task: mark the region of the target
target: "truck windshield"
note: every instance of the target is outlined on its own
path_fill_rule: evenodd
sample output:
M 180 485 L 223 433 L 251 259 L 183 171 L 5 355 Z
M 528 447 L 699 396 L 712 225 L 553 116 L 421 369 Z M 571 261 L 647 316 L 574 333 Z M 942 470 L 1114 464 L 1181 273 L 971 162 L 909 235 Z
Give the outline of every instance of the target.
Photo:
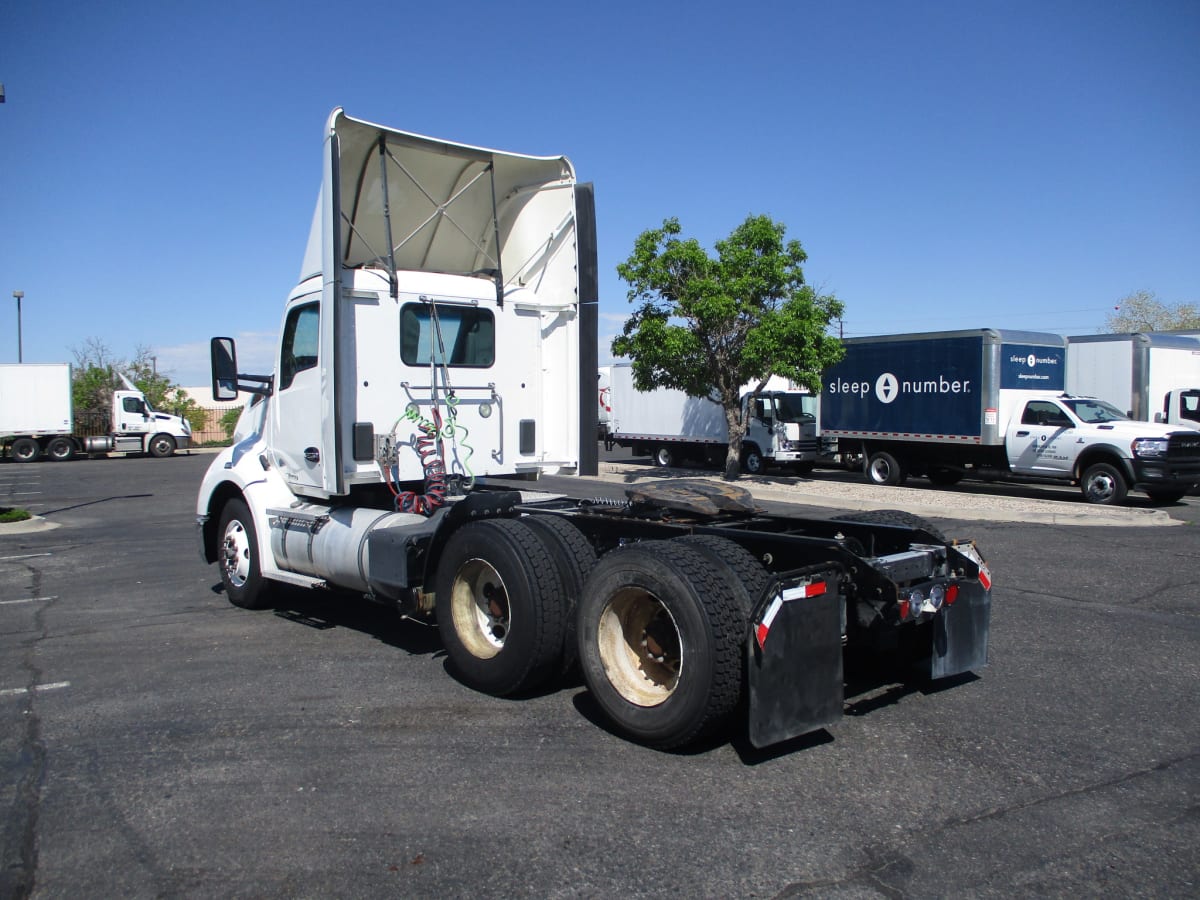
M 1088 424 L 1099 424 L 1116 421 L 1127 420 L 1127 416 L 1115 407 L 1105 401 L 1092 399 L 1067 399 L 1062 402 L 1071 409 L 1080 420 Z
M 815 420 L 815 406 L 816 398 L 811 395 L 794 393 L 776 395 L 775 400 L 779 420 L 783 422 L 806 422 Z

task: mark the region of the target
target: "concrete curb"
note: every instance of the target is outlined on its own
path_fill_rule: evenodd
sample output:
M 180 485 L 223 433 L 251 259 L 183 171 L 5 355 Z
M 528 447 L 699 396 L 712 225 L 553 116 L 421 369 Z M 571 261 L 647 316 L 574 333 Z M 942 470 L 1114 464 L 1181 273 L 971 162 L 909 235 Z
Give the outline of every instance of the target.
M 0 523 L 0 536 L 50 531 L 61 527 L 61 523 L 52 522 L 38 516 L 33 516 L 29 519 L 20 522 L 8 523 Z
M 1051 501 L 1010 497 L 983 496 L 948 490 L 928 490 L 907 487 L 889 488 L 829 481 L 793 479 L 788 483 L 772 478 L 756 476 L 743 476 L 735 483 L 759 499 L 823 507 L 856 510 L 901 509 L 923 517 L 969 520 L 1024 522 L 1043 524 L 1085 526 L 1158 527 L 1184 524 L 1163 510 L 1088 505 L 1070 509 Z M 709 471 L 675 469 L 661 473 L 636 464 L 601 462 L 598 478 L 632 485 L 664 480 L 699 479 L 719 481 L 721 477 Z

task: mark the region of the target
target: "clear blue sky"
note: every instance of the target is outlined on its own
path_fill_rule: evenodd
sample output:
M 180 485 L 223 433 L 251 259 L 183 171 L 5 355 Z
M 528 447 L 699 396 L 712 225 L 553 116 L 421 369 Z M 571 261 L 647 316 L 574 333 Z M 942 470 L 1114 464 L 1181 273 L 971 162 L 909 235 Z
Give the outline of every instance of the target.
M 752 213 L 769 213 L 807 248 L 807 280 L 846 302 L 846 336 L 987 326 L 1073 333 L 1097 332 L 1118 298 L 1143 288 L 1169 303 L 1200 300 L 1200 4 L 1196 0 L 953 2 L 537 2 L 420 4 L 265 0 L 95 3 L 77 0 L 8 3 L 0 23 L 0 75 L 8 100 L 0 109 L 0 362 L 17 360 L 15 289 L 23 290 L 23 348 L 26 362 L 68 361 L 91 338 L 125 359 L 145 345 L 178 383 L 207 382 L 207 338 L 218 333 L 239 336 L 244 369 L 266 369 L 284 298 L 298 274 L 319 181 L 322 129 L 330 110 L 441 138 L 532 154 L 566 154 L 596 187 L 601 279 L 601 359 L 630 306 L 615 271 L 639 232 L 673 216 L 708 247 Z

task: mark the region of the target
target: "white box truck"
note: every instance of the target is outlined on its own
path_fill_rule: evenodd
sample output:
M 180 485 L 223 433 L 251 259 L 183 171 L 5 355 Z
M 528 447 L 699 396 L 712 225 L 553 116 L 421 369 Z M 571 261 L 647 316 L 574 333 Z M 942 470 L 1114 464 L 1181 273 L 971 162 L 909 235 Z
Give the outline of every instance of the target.
M 154 457 L 165 457 L 190 446 L 192 431 L 187 419 L 153 410 L 142 393 L 121 375 L 127 389 L 113 391 L 111 406 L 97 434 L 87 434 L 88 429 L 80 428 L 73 408 L 71 365 L 59 364 L 0 364 L 0 447 L 6 455 L 19 462 L 33 462 L 44 456 L 55 461 L 69 460 L 77 454 L 144 453 Z
M 951 485 L 967 475 L 995 480 L 1036 479 L 1078 484 L 1088 502 L 1119 505 L 1132 487 L 1145 491 L 1155 502 L 1175 503 L 1200 481 L 1200 432 L 1130 419 L 1106 400 L 1065 393 L 1066 339 L 1056 334 L 979 329 L 846 339 L 844 359 L 824 373 L 820 410 L 822 437 L 837 439 L 840 452 L 862 454 L 866 478 L 876 484 L 897 485 L 911 475 L 925 476 L 937 485 Z
M 684 391 L 665 388 L 644 392 L 634 386 L 631 364 L 625 363 L 610 366 L 611 421 L 607 444 L 631 449 L 635 455 L 651 456 L 658 467 L 672 467 L 688 459 L 712 465 L 724 465 L 728 444 L 728 428 L 723 407 L 715 400 L 688 396 Z M 748 428 L 742 444 L 741 468 L 749 474 L 760 474 L 771 464 L 808 474 L 817 460 L 816 397 L 801 391 L 770 389 L 757 393 L 748 392 L 742 397 L 743 415 L 748 414 Z
M 973 542 L 949 540 L 930 525 L 902 514 L 855 513 L 841 521 L 767 515 L 741 490 L 700 480 L 632 490 L 623 503 L 529 494 L 488 476 L 595 473 L 597 280 L 593 198 L 565 157 L 534 157 L 450 143 L 354 119 L 337 109 L 325 129 L 322 186 L 301 277 L 285 301 L 274 373 L 239 373 L 233 339 L 212 341 L 214 399 L 254 393 L 234 432 L 235 444 L 215 457 L 198 491 L 196 514 L 201 555 L 216 566 L 229 601 L 243 608 L 269 607 L 279 585 L 342 589 L 437 624 L 452 670 L 465 684 L 507 696 L 552 682 L 577 663 L 599 709 L 625 734 L 656 747 L 676 747 L 718 729 L 741 711 L 752 743 L 763 747 L 836 721 L 843 711 L 842 644 L 920 660 L 935 679 L 986 664 L 991 577 Z
M 1181 333 L 1134 333 L 1084 335 L 1068 337 L 1066 387 L 1069 392 L 1101 397 L 1110 401 L 1134 420 L 1200 429 L 1200 335 Z

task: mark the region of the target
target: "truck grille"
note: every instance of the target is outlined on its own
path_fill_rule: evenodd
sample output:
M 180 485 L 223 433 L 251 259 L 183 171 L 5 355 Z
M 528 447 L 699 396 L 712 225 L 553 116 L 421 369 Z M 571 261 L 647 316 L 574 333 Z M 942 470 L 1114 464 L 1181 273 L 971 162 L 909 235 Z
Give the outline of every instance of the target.
M 1200 480 L 1200 432 L 1174 432 L 1169 436 L 1166 460 L 1166 470 L 1172 478 L 1194 481 Z
M 1170 463 L 1182 463 L 1195 462 L 1200 463 L 1200 431 L 1193 432 L 1176 432 L 1169 435 L 1167 457 Z

